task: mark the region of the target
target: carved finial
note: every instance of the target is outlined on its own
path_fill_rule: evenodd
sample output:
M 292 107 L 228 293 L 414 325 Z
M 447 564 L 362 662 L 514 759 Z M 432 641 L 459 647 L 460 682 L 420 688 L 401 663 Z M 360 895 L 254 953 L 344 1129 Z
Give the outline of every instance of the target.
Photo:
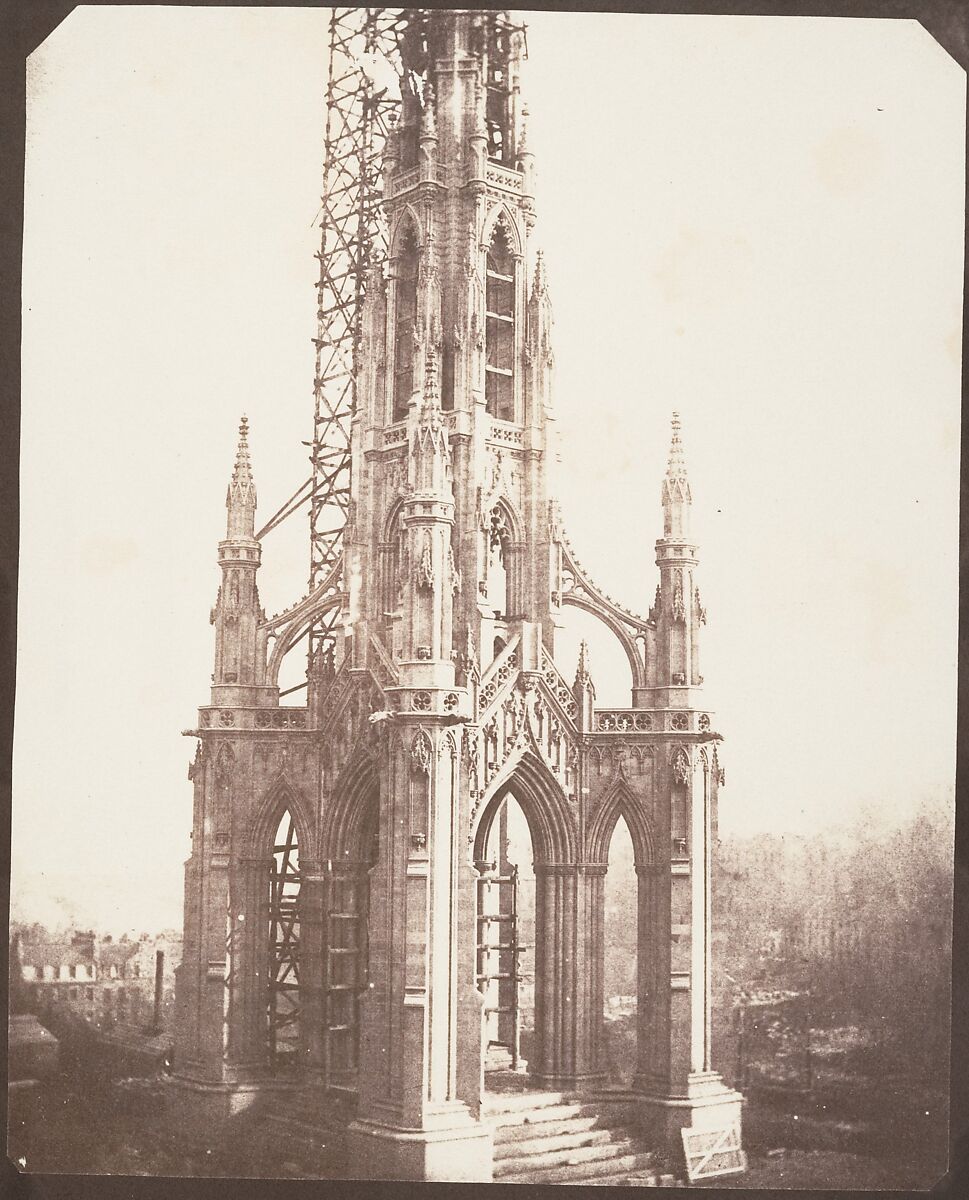
M 667 473 L 668 478 L 687 478 L 686 466 L 682 443 L 680 435 L 681 425 L 679 414 L 674 411 L 672 415 L 672 434 Z
M 527 143 L 527 139 L 529 110 L 526 104 L 524 105 L 521 112 L 521 124 L 519 140 L 519 155 L 523 156 L 529 153 Z
M 243 415 L 240 420 L 239 431 L 239 439 L 232 479 L 233 484 L 253 484 L 253 479 L 248 444 L 248 421 L 247 416 Z
M 589 665 L 589 650 L 587 642 L 583 639 L 580 644 L 575 681 L 576 685 L 584 684 L 591 676 Z
M 544 256 L 542 250 L 538 250 L 536 257 L 532 295 L 534 297 L 542 295 L 547 289 L 547 274 Z
M 665 513 L 664 522 L 664 533 L 665 537 L 676 536 L 686 536 L 688 532 L 688 508 L 692 499 L 680 433 L 681 428 L 679 414 L 675 411 L 672 415 L 672 433 L 667 471 L 662 484 L 661 498 Z
M 430 344 L 426 354 L 424 387 L 423 391 L 424 411 L 440 410 L 438 383 L 438 377 L 435 346 Z
M 254 515 L 256 504 L 256 493 L 249 454 L 248 439 L 248 421 L 246 416 L 242 416 L 239 427 L 239 439 L 233 472 L 227 492 L 226 503 L 228 510 L 227 536 L 252 538 L 254 529 Z
M 436 352 L 433 343 L 428 345 L 426 353 L 423 397 L 412 451 L 419 459 L 413 482 L 417 491 L 437 491 L 450 489 L 450 452 L 447 432 L 440 404 Z
M 429 82 L 425 85 L 423 110 L 421 118 L 421 136 L 435 137 L 437 132 L 436 127 L 435 98 L 433 84 Z

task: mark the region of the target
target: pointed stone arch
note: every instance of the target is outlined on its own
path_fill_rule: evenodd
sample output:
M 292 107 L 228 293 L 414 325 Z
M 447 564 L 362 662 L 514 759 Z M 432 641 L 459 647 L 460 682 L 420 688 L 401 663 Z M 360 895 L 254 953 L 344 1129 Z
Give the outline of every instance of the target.
M 510 500 L 503 490 L 496 490 L 485 497 L 482 507 L 481 518 L 487 525 L 491 512 L 497 508 L 501 511 L 506 520 L 513 543 L 519 543 L 524 540 L 526 534 L 524 521 L 516 504 Z
M 586 834 L 587 858 L 589 862 L 606 864 L 614 831 L 621 816 L 625 822 L 633 842 L 634 857 L 637 868 L 655 865 L 655 847 L 653 827 L 643 798 L 636 795 L 625 780 L 620 779 L 606 796 L 590 822 Z
M 573 863 L 577 861 L 578 835 L 574 813 L 561 786 L 549 769 L 531 749 L 513 753 L 497 778 L 486 790 L 472 831 L 475 861 L 481 861 L 484 856 L 491 824 L 501 804 L 509 794 L 513 795 L 523 812 L 530 834 L 535 863 Z
M 484 253 L 488 250 L 492 243 L 497 226 L 502 223 L 508 232 L 509 247 L 517 258 L 523 258 L 524 252 L 520 230 L 508 206 L 503 202 L 498 202 L 490 209 L 483 223 L 480 244 L 480 248 Z
M 376 831 L 379 812 L 379 778 L 375 761 L 369 750 L 359 747 L 344 767 L 335 786 L 330 803 L 325 801 L 319 841 L 321 861 L 342 862 L 367 860 Z
M 404 497 L 398 496 L 393 499 L 388 507 L 381 531 L 383 543 L 392 542 L 399 532 L 398 523 L 404 503 Z
M 401 244 L 408 230 L 412 228 L 414 232 L 416 242 L 419 250 L 423 248 L 425 237 L 423 225 L 419 215 L 412 205 L 405 204 L 399 214 L 390 239 L 390 258 L 395 259 L 400 253 Z
M 525 600 L 524 589 L 524 558 L 527 544 L 525 526 L 517 507 L 502 491 L 496 491 L 487 498 L 480 515 L 483 528 L 485 564 L 487 569 L 491 547 L 491 542 L 495 513 L 500 528 L 504 528 L 507 536 L 501 539 L 501 556 L 506 578 L 504 611 L 506 616 L 515 616 L 522 612 Z
M 266 858 L 270 856 L 274 837 L 283 813 L 288 810 L 292 816 L 296 831 L 297 842 L 305 858 L 311 858 L 315 842 L 315 829 L 310 807 L 301 791 L 290 779 L 285 771 L 280 771 L 266 789 L 254 813 L 254 818 L 250 824 L 248 855 L 252 857 Z

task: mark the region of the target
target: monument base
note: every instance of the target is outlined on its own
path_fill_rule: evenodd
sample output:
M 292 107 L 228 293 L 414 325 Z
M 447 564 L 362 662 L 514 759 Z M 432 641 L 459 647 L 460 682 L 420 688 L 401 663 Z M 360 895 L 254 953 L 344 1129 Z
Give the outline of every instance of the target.
M 347 1157 L 349 1178 L 449 1182 L 491 1182 L 493 1177 L 493 1136 L 491 1128 L 472 1119 L 464 1105 L 447 1115 L 439 1114 L 435 1123 L 426 1128 L 401 1128 L 363 1117 L 354 1120 L 347 1129 Z
M 285 1095 L 301 1089 L 297 1082 L 261 1081 L 250 1081 L 230 1083 L 214 1083 L 200 1081 L 187 1076 L 174 1075 L 168 1082 L 172 1099 L 189 1123 L 214 1123 L 223 1122 L 246 1111 L 267 1094 Z
M 685 1128 L 724 1128 L 734 1125 L 742 1132 L 742 1112 L 744 1101 L 742 1094 L 728 1087 L 716 1071 L 690 1074 L 684 1094 L 663 1095 L 646 1089 L 637 1089 L 641 1129 L 656 1143 L 662 1145 L 678 1155 L 682 1153 L 681 1131 Z

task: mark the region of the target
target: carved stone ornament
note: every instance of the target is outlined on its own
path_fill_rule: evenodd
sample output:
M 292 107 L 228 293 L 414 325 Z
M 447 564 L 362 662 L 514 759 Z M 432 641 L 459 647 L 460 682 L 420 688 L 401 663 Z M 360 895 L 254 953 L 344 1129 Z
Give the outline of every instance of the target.
M 415 737 L 411 747 L 412 758 L 417 767 L 425 774 L 429 774 L 432 760 L 432 746 L 430 738 L 422 726 Z
M 452 594 L 456 595 L 461 591 L 462 579 L 461 574 L 456 565 L 452 544 L 449 543 L 448 550 L 448 567 L 451 583 Z
M 471 328 L 471 333 L 472 343 L 475 349 L 479 351 L 483 349 L 485 344 L 485 332 L 484 327 L 479 318 L 477 312 L 472 313 Z
M 685 609 L 682 579 L 681 573 L 677 570 L 675 581 L 672 605 L 672 614 L 675 622 L 683 622 L 685 619 Z
M 698 622 L 705 625 L 707 620 L 707 610 L 702 606 L 701 601 L 699 588 L 695 588 L 695 603 Z
M 465 651 L 460 660 L 460 667 L 468 677 L 476 679 L 479 677 L 479 667 L 473 631 L 469 624 L 466 631 Z
M 674 757 L 672 764 L 672 770 L 674 782 L 681 785 L 685 785 L 689 782 L 692 771 L 691 763 L 687 752 L 681 747 Z
M 430 538 L 429 533 L 425 538 L 416 572 L 416 580 L 418 588 L 432 589 L 434 585 L 434 571 Z
M 215 772 L 218 783 L 222 785 L 226 785 L 230 782 L 235 756 L 231 748 L 228 744 L 223 744 L 218 753 L 215 766 Z

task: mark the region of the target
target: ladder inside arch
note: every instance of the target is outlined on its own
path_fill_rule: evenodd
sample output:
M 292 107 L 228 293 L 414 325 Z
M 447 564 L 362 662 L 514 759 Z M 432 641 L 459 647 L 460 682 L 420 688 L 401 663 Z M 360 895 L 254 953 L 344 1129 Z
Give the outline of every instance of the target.
M 275 835 L 270 872 L 268 1033 L 270 1064 L 275 1074 L 286 1074 L 295 1071 L 299 1062 L 300 1022 L 300 913 L 299 902 L 301 881 L 298 846 L 295 823 L 291 813 L 284 811 Z

